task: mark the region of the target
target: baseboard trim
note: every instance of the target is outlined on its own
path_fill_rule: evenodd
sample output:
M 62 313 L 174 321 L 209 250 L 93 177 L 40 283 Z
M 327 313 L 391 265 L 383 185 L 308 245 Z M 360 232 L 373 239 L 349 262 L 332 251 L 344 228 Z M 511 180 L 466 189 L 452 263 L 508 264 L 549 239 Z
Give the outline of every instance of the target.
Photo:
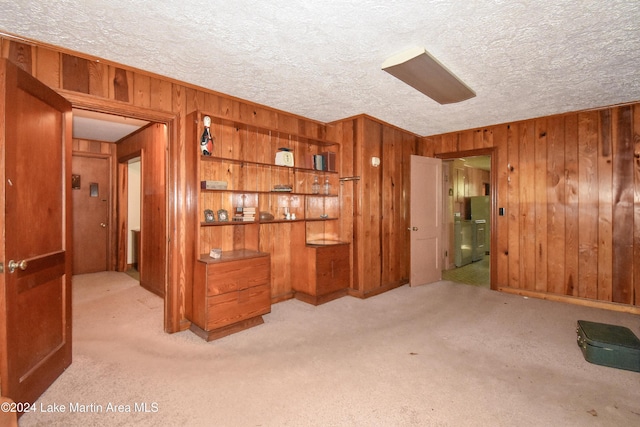
M 524 290 L 516 288 L 506 287 L 498 287 L 497 290 L 501 292 L 523 296 L 547 300 L 551 301 L 560 302 L 589 307 L 640 315 L 640 307 L 625 304 L 603 301 L 599 301 L 571 296 L 552 294 L 534 291 Z
M 394 282 L 372 290 L 367 292 L 358 291 L 353 289 L 348 289 L 348 295 L 352 296 L 357 298 L 364 299 L 378 295 L 388 291 L 402 286 L 408 283 L 408 281 L 402 281 L 398 282 Z

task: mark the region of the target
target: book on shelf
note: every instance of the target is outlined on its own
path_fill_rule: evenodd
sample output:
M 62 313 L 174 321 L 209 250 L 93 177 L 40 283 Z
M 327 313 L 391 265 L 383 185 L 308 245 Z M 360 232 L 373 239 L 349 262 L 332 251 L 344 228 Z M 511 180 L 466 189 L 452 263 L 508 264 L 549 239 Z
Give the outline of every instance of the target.
M 323 159 L 323 166 L 326 168 L 322 170 L 324 170 L 332 172 L 336 172 L 337 170 L 336 159 L 336 153 L 331 151 L 326 151 L 328 152 L 324 152 L 320 153 Z
M 291 185 L 287 184 L 277 184 L 273 187 L 272 191 L 277 192 L 292 192 L 293 189 Z
M 206 181 L 201 181 L 201 189 L 210 190 L 226 190 L 228 186 L 227 181 L 223 181 L 205 180 Z
M 245 222 L 251 221 L 255 221 L 256 208 L 254 207 L 245 207 L 243 208 L 242 209 L 242 221 L 247 221 Z
M 312 154 L 307 154 L 305 155 L 304 156 L 304 162 L 303 167 L 307 169 L 315 169 L 314 162 L 314 155 Z
M 336 157 L 336 153 L 331 151 L 327 151 L 315 155 L 311 155 L 311 161 L 312 169 L 322 171 L 337 172 Z

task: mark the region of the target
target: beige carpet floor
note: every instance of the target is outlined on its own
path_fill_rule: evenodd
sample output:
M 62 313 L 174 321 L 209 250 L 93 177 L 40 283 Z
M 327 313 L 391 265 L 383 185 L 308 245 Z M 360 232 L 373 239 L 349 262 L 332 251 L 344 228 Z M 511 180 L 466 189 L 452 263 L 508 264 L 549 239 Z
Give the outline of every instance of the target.
M 499 426 L 640 426 L 640 374 L 586 363 L 575 341 L 575 324 L 580 319 L 624 325 L 640 335 L 640 316 L 525 298 L 445 281 L 414 288 L 405 286 L 366 300 L 346 297 L 315 307 L 293 299 L 274 305 L 261 326 L 208 343 L 188 331 L 169 335 L 162 332 L 163 300 L 143 289 L 127 274 L 107 272 L 74 277 L 74 363 L 38 400 L 37 407 L 64 406 L 66 413 L 29 412 L 21 418 L 20 426 Z

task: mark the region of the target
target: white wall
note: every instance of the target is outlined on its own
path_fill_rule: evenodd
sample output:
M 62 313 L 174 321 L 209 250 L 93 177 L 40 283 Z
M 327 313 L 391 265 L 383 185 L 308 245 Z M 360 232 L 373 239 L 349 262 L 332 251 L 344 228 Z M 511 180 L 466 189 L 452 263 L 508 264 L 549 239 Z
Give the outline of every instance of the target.
M 141 221 L 141 207 L 140 203 L 141 199 L 141 163 L 139 158 L 131 161 L 128 165 L 128 238 L 127 261 L 128 265 L 133 263 L 133 242 L 131 230 L 139 230 Z

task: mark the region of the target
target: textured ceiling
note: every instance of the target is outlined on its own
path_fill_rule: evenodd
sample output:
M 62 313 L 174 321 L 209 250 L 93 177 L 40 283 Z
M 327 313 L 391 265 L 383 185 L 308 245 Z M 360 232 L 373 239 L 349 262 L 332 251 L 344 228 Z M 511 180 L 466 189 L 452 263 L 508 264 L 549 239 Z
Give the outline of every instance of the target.
M 423 136 L 570 111 L 640 100 L 640 3 L 636 0 L 588 0 L 574 1 L 552 0 L 396 0 L 324 1 L 284 0 L 261 1 L 163 0 L 24 0 L 18 1 L 0 0 L 0 30 L 132 66 L 320 121 L 328 122 L 364 113 Z M 387 57 L 412 47 L 424 47 L 477 93 L 476 97 L 458 104 L 440 105 L 381 70 L 381 65 Z

